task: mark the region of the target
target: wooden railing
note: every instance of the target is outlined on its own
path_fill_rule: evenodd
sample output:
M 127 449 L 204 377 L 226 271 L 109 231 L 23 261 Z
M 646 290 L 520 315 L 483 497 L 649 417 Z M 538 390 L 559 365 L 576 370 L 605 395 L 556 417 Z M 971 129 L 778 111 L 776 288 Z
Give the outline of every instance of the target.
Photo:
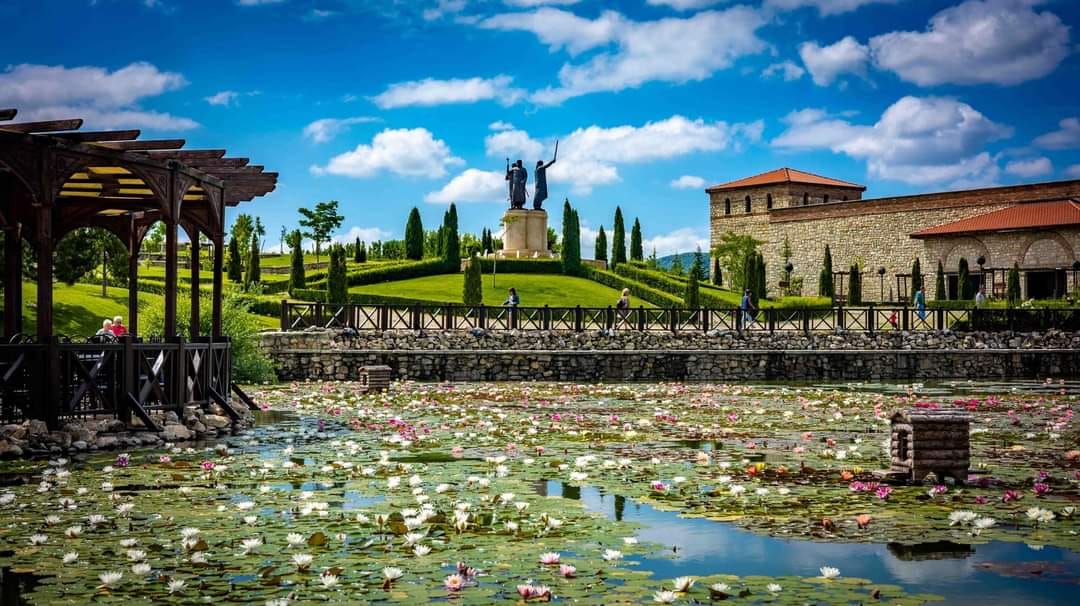
M 43 343 L 22 339 L 0 346 L 0 422 L 9 423 L 30 419 L 44 420 L 53 429 L 69 419 L 110 414 L 128 423 L 137 416 L 148 429 L 157 426 L 148 413 L 154 410 L 174 411 L 181 416 L 184 405 L 227 401 L 231 382 L 230 341 L 226 338 L 170 339 L 146 342 L 128 338 L 102 343 L 74 343 L 63 337 L 55 337 Z M 233 410 L 226 404 L 223 408 L 230 414 Z
M 659 308 L 633 308 L 629 309 L 573 307 L 504 307 L 437 305 L 379 305 L 300 303 L 282 300 L 279 327 L 284 331 L 315 329 L 370 331 L 406 330 L 428 331 L 447 330 L 540 330 L 578 332 L 600 330 L 683 333 L 709 332 L 714 330 L 759 333 L 800 332 L 805 334 L 825 332 L 862 332 L 966 330 L 1045 330 L 1053 328 L 1080 330 L 1080 308 L 1038 309 L 927 309 L 922 311 L 906 306 L 878 306 L 790 309 L 765 309 L 747 313 L 737 309 L 700 308 L 696 309 Z

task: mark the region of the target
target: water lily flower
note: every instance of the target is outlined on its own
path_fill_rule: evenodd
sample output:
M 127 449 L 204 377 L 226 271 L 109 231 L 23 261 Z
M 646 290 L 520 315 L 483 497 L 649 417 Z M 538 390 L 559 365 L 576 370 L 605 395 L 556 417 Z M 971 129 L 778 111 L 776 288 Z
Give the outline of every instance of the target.
M 709 586 L 710 592 L 716 594 L 720 596 L 726 596 L 730 590 L 730 586 L 725 583 L 721 582 L 717 582 Z
M 422 557 L 428 555 L 431 551 L 431 547 L 424 545 L 415 545 L 413 548 L 413 553 L 418 557 Z
M 126 551 L 126 554 L 129 560 L 134 561 L 141 561 L 146 559 L 146 552 L 142 550 L 134 549 Z
M 657 603 L 663 603 L 667 604 L 675 602 L 678 596 L 675 592 L 668 590 L 662 590 L 655 593 L 654 592 L 653 601 Z
M 551 565 L 558 564 L 560 560 L 560 554 L 553 552 L 545 552 L 540 555 L 539 558 L 540 563 L 544 565 Z
M 623 555 L 621 551 L 616 550 L 612 549 L 607 549 L 602 553 L 602 557 L 605 561 L 612 562 L 617 562 L 618 560 L 622 559 Z
M 561 564 L 559 569 L 559 573 L 561 577 L 568 578 L 575 578 L 577 569 L 573 566 L 568 564 Z
M 964 525 L 972 523 L 979 516 L 975 513 L 970 511 L 961 510 L 950 512 L 948 517 L 950 526 L 957 525 L 957 524 Z
M 130 461 L 130 457 L 128 453 L 122 453 L 118 454 L 114 464 L 117 467 L 123 468 L 128 466 Z
M 199 551 L 201 552 L 195 552 L 190 555 L 190 562 L 193 564 L 204 564 L 208 563 L 208 559 L 206 553 Z
M 838 568 L 828 566 L 824 566 L 819 569 L 822 577 L 826 579 L 831 579 L 839 576 L 840 572 Z
M 186 585 L 186 581 L 179 579 L 174 579 L 169 581 L 167 585 L 167 589 L 170 594 L 182 593 Z
M 1015 490 L 1006 490 L 1003 494 L 1002 498 L 1002 502 L 1007 503 L 1014 501 L 1020 500 L 1024 497 L 1021 493 Z
M 149 563 L 145 562 L 139 562 L 134 564 L 131 569 L 134 574 L 138 576 L 145 576 L 151 573 L 152 567 Z
M 48 536 L 43 534 L 34 534 L 29 537 L 29 541 L 31 545 L 40 545 L 45 544 L 48 540 Z
M 301 545 L 306 542 L 306 541 L 303 535 L 294 532 L 287 534 L 286 539 L 288 547 L 292 548 L 297 547 Z
M 880 485 L 875 493 L 878 499 L 884 501 L 888 499 L 891 494 L 893 490 L 891 486 L 885 485 Z
M 1037 507 L 1027 509 L 1026 514 L 1028 518 L 1033 520 L 1036 524 L 1052 522 L 1055 518 L 1055 514 L 1050 510 Z
M 63 564 L 71 564 L 78 560 L 79 556 L 78 552 L 72 551 L 73 552 L 68 552 L 63 555 L 62 560 Z
M 320 576 L 319 580 L 323 587 L 327 589 L 333 588 L 339 584 L 339 576 L 329 573 L 325 572 Z
M 638 537 L 625 537 L 622 539 L 624 544 L 629 545 L 634 545 L 638 543 L 639 542 L 637 538 Z
M 111 571 L 102 573 L 98 576 L 103 588 L 114 588 L 121 580 L 123 576 L 122 572 Z
M 870 523 L 872 519 L 870 515 L 866 514 L 862 514 L 855 517 L 855 521 L 860 529 L 865 529 Z
M 443 584 L 445 588 L 453 592 L 459 591 L 465 586 L 465 580 L 460 574 L 452 574 L 445 577 Z
M 778 593 L 782 591 L 782 586 L 778 584 L 774 583 L 769 583 L 766 588 L 769 592 L 774 593 Z
M 256 537 L 254 538 L 249 538 L 241 540 L 242 554 L 240 555 L 247 555 L 254 549 L 263 544 L 261 538 Z
M 675 592 L 683 593 L 687 592 L 692 588 L 696 581 L 693 577 L 685 576 L 674 578 L 673 585 Z
M 403 576 L 404 572 L 400 568 L 394 567 L 384 567 L 382 571 L 385 580 L 391 582 L 395 581 L 399 579 Z

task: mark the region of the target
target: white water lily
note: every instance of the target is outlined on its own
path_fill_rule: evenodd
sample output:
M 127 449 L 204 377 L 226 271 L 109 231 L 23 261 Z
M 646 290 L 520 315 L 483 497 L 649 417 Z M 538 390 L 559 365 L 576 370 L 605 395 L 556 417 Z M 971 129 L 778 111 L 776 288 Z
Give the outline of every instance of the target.
M 98 576 L 104 588 L 114 588 L 122 580 L 123 574 L 122 572 L 111 571 L 102 573 Z
M 684 593 L 690 590 L 697 581 L 692 577 L 686 576 L 682 576 L 673 580 L 673 585 L 676 592 Z
M 76 538 L 81 535 L 82 531 L 82 526 L 77 525 L 66 528 L 64 532 L 65 536 L 69 538 Z
M 290 533 L 286 535 L 286 540 L 289 547 L 298 547 L 306 542 L 304 536 L 298 533 Z
M 1047 523 L 1051 522 L 1055 519 L 1055 515 L 1052 511 L 1038 507 L 1031 507 L 1026 512 L 1027 517 L 1038 523 Z
M 675 602 L 678 596 L 675 592 L 668 590 L 661 590 L 653 594 L 653 601 L 657 603 L 662 603 L 667 604 Z
M 63 564 L 70 564 L 75 562 L 78 560 L 79 556 L 78 552 L 71 551 L 73 552 L 68 552 L 63 555 L 62 560 Z
M 957 525 L 957 524 L 964 525 L 970 524 L 975 521 L 978 516 L 975 512 L 962 510 L 950 512 L 948 517 L 950 526 Z
M 323 586 L 323 587 L 328 589 L 337 586 L 339 583 L 339 578 L 337 575 L 325 573 L 320 576 L 320 582 Z
M 241 540 L 242 555 L 246 555 L 256 548 L 263 544 L 261 538 L 255 537 L 253 538 L 249 538 Z
M 709 589 L 713 592 L 723 594 L 727 594 L 730 590 L 730 586 L 722 582 L 718 582 L 710 585 Z
M 130 561 L 141 561 L 146 559 L 146 552 L 142 550 L 133 549 L 127 551 L 126 555 Z
M 413 553 L 418 557 L 422 557 L 428 555 L 431 551 L 431 547 L 424 545 L 415 545 L 413 548 Z
M 606 549 L 602 554 L 602 558 L 606 561 L 611 562 L 615 562 L 622 559 L 623 555 L 621 551 L 616 550 L 612 549 Z
M 182 593 L 186 585 L 186 580 L 174 579 L 169 581 L 167 585 L 167 589 L 170 594 Z
M 838 568 L 828 566 L 824 566 L 819 569 L 822 577 L 827 579 L 831 579 L 840 576 L 840 572 Z
M 389 581 L 394 581 L 402 577 L 404 573 L 401 568 L 393 567 L 385 567 L 382 571 L 385 579 Z
M 43 534 L 34 534 L 29 537 L 29 541 L 31 545 L 40 545 L 45 544 L 48 540 L 48 536 Z
M 301 553 L 292 555 L 292 561 L 298 570 L 306 570 L 310 566 L 314 559 L 313 555 Z
M 778 593 L 782 591 L 782 586 L 778 584 L 774 583 L 769 583 L 766 588 L 769 592 L 774 593 Z
M 183 539 L 191 539 L 196 537 L 200 535 L 201 530 L 197 528 L 193 527 L 186 527 L 180 530 L 180 534 Z
M 145 576 L 149 574 L 152 569 L 151 565 L 145 562 L 140 562 L 133 565 L 131 569 L 134 574 L 138 576 Z

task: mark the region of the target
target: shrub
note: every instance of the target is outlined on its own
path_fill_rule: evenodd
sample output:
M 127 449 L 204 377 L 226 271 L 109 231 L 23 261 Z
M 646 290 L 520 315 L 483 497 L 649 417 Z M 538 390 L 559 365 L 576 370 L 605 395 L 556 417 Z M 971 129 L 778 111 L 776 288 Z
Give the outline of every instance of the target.
M 346 258 L 344 248 L 339 244 L 331 247 L 329 255 L 330 259 L 327 277 L 327 302 L 332 303 L 345 303 L 348 299 L 348 289 L 346 273 Z
M 300 230 L 295 230 L 288 235 L 288 242 L 291 248 L 289 286 L 289 290 L 293 291 L 297 289 L 302 289 L 306 287 L 306 283 L 303 252 L 302 247 L 302 236 Z
M 968 263 L 966 258 L 961 257 L 959 261 L 958 272 L 958 300 L 971 300 L 974 295 L 972 288 Z
M 945 275 L 942 262 L 938 261 L 935 284 L 935 299 L 940 301 L 947 300 L 947 292 L 945 282 Z
M 701 302 L 699 290 L 699 277 L 700 271 L 696 263 L 692 266 L 683 297 L 684 306 L 693 309 L 701 308 Z
M 712 273 L 711 280 L 713 285 L 718 286 L 722 286 L 723 281 L 721 267 L 719 258 L 714 258 L 712 266 Z
M 245 286 L 249 288 L 259 284 L 261 280 L 260 258 L 259 241 L 257 235 L 253 235 L 251 241 L 250 251 L 246 277 L 245 278 Z
M 1018 263 L 1014 262 L 1013 267 L 1009 270 L 1007 278 L 1006 299 L 1010 307 L 1019 305 L 1021 297 L 1021 289 Z
M 576 211 L 572 209 L 568 199 L 564 199 L 562 234 L 563 240 L 561 260 L 564 274 L 571 275 L 579 275 L 581 270 L 580 231 L 579 219 Z
M 858 264 L 853 263 L 850 268 L 849 279 L 850 282 L 849 295 L 847 303 L 854 306 L 861 305 L 862 301 L 862 276 Z
M 476 258 L 469 260 L 465 271 L 462 300 L 465 305 L 474 306 L 481 305 L 483 300 L 481 264 Z
M 550 274 L 562 274 L 562 264 L 559 260 L 551 259 L 500 259 L 496 261 L 490 258 L 470 259 L 470 263 L 477 263 L 480 267 L 482 273 L 486 274 L 491 272 L 494 266 L 498 273 Z
M 451 203 L 444 219 L 444 248 L 443 253 L 448 269 L 453 272 L 459 271 L 461 260 L 460 239 L 458 229 L 458 218 L 455 204 Z
M 405 254 L 406 258 L 414 260 L 419 260 L 423 258 L 424 244 L 424 234 L 422 222 L 418 208 L 413 207 L 409 214 L 405 231 Z
M 913 262 L 911 273 L 911 292 L 910 296 L 911 300 L 914 300 L 916 294 L 923 286 L 923 279 L 921 271 L 921 261 L 916 257 Z
M 822 268 L 819 277 L 819 295 L 825 297 L 832 299 L 835 295 L 835 290 L 833 278 L 833 267 L 830 247 L 826 244 L 824 255 Z
M 583 277 L 618 290 L 628 287 L 634 297 L 662 307 L 679 307 L 683 304 L 681 298 L 626 278 L 610 271 L 600 270 L 584 265 L 581 269 Z
M 605 232 L 603 226 L 600 226 L 594 245 L 594 258 L 597 260 L 602 260 L 606 261 L 608 259 L 607 252 L 607 241 Z
M 230 238 L 228 246 L 228 251 L 229 257 L 227 271 L 227 275 L 229 280 L 237 284 L 241 283 L 243 279 L 242 264 L 238 241 L 235 236 Z

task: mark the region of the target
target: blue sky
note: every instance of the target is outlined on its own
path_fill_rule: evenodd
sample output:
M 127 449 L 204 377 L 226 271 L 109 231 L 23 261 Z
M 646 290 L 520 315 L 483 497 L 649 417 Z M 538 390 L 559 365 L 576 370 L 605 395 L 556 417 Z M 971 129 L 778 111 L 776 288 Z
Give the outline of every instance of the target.
M 0 41 L 0 106 L 20 107 L 20 119 L 88 117 L 86 128 L 140 127 L 145 137 L 184 137 L 190 147 L 223 147 L 281 174 L 277 192 L 233 210 L 259 214 L 268 228 L 267 248 L 276 247 L 280 226 L 296 227 L 298 207 L 337 198 L 346 217 L 341 236 L 401 237 L 408 209 L 419 205 L 427 226 L 434 226 L 448 201 L 458 201 L 462 228 L 478 233 L 482 226 L 496 228 L 506 201 L 502 172 L 507 155 L 531 166 L 561 140 L 559 162 L 549 171 L 551 224 L 557 227 L 563 196 L 580 208 L 586 241 L 601 224 L 609 227 L 615 205 L 641 220 L 647 241 L 663 254 L 708 242 L 706 186 L 786 165 L 865 184 L 870 196 L 1080 177 L 1080 60 L 1076 54 L 1080 1 L 1051 0 L 641 0 L 608 4 L 589 0 L 437 0 L 421 2 L 334 0 L 24 0 L 0 2 L 0 18 L 15 24 Z

